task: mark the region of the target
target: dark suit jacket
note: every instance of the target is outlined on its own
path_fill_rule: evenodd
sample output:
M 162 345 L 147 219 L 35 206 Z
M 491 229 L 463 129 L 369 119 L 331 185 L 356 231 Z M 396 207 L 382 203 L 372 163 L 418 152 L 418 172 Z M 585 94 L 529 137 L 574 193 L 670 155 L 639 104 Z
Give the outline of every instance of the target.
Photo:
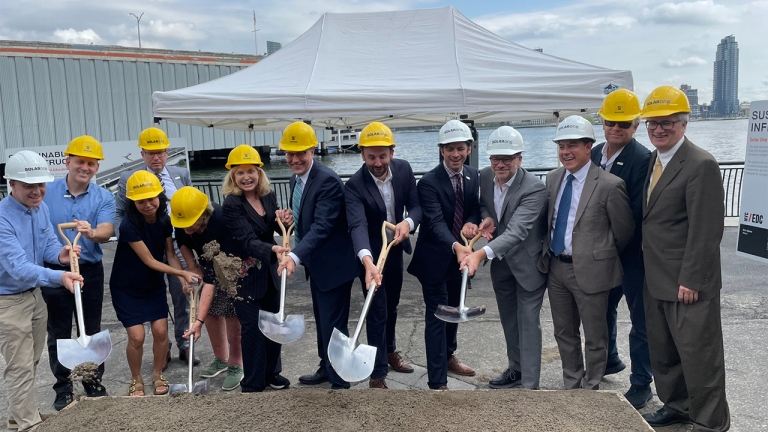
M 635 225 L 635 233 L 632 239 L 622 252 L 620 256 L 623 266 L 642 267 L 642 223 L 643 193 L 648 167 L 651 152 L 633 138 L 624 148 L 615 161 L 609 172 L 624 180 Z M 602 149 L 606 143 L 602 143 L 592 148 L 591 157 L 595 165 L 599 166 L 602 159 Z
M 386 218 L 386 208 L 380 192 L 366 165 L 364 164 L 346 183 L 344 191 L 346 206 L 347 219 L 355 253 L 359 253 L 363 248 L 371 251 L 375 265 L 377 261 L 382 247 L 381 227 Z M 395 224 L 404 220 L 404 210 L 408 210 L 408 215 L 414 223 L 414 231 L 422 219 L 422 212 L 418 197 L 415 179 L 410 165 L 406 160 L 392 159 L 389 166 L 392 174 L 392 187 L 394 198 L 394 210 Z M 409 254 L 413 251 L 409 239 L 402 243 L 402 250 Z
M 631 239 L 634 233 L 634 223 L 625 187 L 622 180 L 589 162 L 590 167 L 582 190 L 575 218 L 572 234 L 573 265 L 576 281 L 584 292 L 592 294 L 609 290 L 622 284 L 623 273 L 619 254 Z M 538 267 L 541 272 L 548 272 L 550 259 L 555 259 L 550 248 L 553 226 L 554 208 L 563 179 L 567 171 L 564 166 L 547 173 L 546 183 L 549 194 L 549 205 L 547 222 L 548 232 L 545 236 L 542 257 Z
M 441 163 L 423 176 L 417 187 L 423 214 L 422 222 L 415 249 L 408 271 L 419 279 L 422 284 L 437 284 L 450 278 L 449 270 L 453 269 L 458 274 L 458 263 L 451 247 L 456 240 L 451 232 L 453 225 L 454 211 L 456 198 L 452 184 L 443 164 Z M 470 222 L 476 224 L 480 224 L 479 185 L 479 174 L 475 168 L 465 165 L 463 169 L 463 185 L 464 201 L 463 224 Z
M 650 295 L 659 300 L 677 302 L 680 285 L 700 292 L 698 297 L 708 299 L 718 296 L 722 286 L 720 254 L 720 244 L 723 234 L 724 194 L 719 166 L 714 157 L 685 138 L 684 142 L 666 166 L 643 210 L 643 254 L 646 267 L 646 282 Z M 647 190 L 657 155 L 655 150 L 651 156 L 644 189 L 643 202 L 647 200 Z
M 294 215 L 295 231 L 299 235 L 300 241 L 292 251 L 307 269 L 311 278 L 320 291 L 327 291 L 353 279 L 359 274 L 359 262 L 354 254 L 351 238 L 348 231 L 342 180 L 331 170 L 315 159 L 310 170 L 306 185 L 304 185 L 300 206 L 299 215 Z M 291 196 L 296 182 L 296 176 L 294 173 L 290 178 Z
M 244 196 L 228 195 L 225 199 L 223 206 L 224 222 L 234 240 L 231 244 L 231 253 L 245 261 L 251 258 L 260 261 L 261 265 L 250 267 L 244 278 L 237 281 L 240 286 L 239 295 L 247 300 L 259 300 L 265 295 L 269 286 L 269 278 L 272 278 L 273 286 L 278 286 L 277 275 L 277 257 L 272 251 L 272 246 L 275 245 L 274 233 L 279 230 L 276 219 L 277 202 L 275 192 L 271 192 L 260 199 L 266 212 L 263 217 L 258 214 Z

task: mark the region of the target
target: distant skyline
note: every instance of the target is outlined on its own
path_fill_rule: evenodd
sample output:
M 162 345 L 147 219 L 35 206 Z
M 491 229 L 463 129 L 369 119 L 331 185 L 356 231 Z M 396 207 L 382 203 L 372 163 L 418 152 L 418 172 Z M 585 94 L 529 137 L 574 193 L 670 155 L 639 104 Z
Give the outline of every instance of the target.
M 656 86 L 688 84 L 699 90 L 700 103 L 712 101 L 713 69 L 718 42 L 732 33 L 740 44 L 739 99 L 745 101 L 768 99 L 768 60 L 764 44 L 768 37 L 764 19 L 768 14 L 768 0 L 691 1 L 640 0 L 630 3 L 617 0 L 585 0 L 534 2 L 516 0 L 474 2 L 463 0 L 451 2 L 432 0 L 332 0 L 207 1 L 197 0 L 141 0 L 128 3 L 115 0 L 26 0 L 0 2 L 0 39 L 109 45 L 138 46 L 136 20 L 128 13 L 144 14 L 141 23 L 142 47 L 254 54 L 253 13 L 255 9 L 258 26 L 259 55 L 267 51 L 266 41 L 276 41 L 285 46 L 309 28 L 325 12 L 363 12 L 428 8 L 452 5 L 471 20 L 506 39 L 530 48 L 542 48 L 545 53 L 607 68 L 632 70 L 635 82 L 635 90 L 642 99 Z

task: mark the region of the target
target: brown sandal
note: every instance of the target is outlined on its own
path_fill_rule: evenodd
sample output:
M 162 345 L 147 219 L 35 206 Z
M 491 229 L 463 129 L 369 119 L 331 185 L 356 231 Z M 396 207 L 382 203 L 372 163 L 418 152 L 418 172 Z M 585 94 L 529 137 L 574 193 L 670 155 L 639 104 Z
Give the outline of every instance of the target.
M 168 393 L 170 384 L 168 380 L 162 375 L 153 375 L 153 379 L 154 393 L 156 395 L 164 395 Z M 164 390 L 158 390 L 158 388 L 163 388 L 164 386 Z
M 141 375 L 137 377 L 132 379 L 129 389 L 129 396 L 145 396 L 143 379 Z M 140 392 L 142 394 L 135 394 Z

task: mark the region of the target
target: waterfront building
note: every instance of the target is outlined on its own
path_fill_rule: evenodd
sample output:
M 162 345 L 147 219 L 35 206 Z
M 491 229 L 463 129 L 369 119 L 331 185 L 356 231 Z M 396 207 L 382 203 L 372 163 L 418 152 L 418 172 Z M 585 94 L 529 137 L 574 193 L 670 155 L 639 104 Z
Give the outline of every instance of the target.
M 278 42 L 271 41 L 267 41 L 267 55 L 271 55 L 276 52 L 282 48 L 282 44 Z
M 680 90 L 684 92 L 688 99 L 691 110 L 691 117 L 701 117 L 701 112 L 698 100 L 698 89 L 694 89 L 689 85 L 685 84 L 681 84 Z
M 724 117 L 738 115 L 739 111 L 738 90 L 738 76 L 739 48 L 734 36 L 730 35 L 722 39 L 720 44 L 717 45 L 716 58 L 714 64 L 713 91 L 713 98 L 710 113 L 712 115 Z

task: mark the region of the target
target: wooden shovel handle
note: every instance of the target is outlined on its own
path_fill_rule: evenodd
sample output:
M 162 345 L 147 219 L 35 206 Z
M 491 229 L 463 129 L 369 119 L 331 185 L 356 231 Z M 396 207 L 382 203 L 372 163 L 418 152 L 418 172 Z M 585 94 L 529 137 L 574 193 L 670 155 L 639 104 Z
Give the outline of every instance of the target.
M 377 267 L 380 274 L 383 273 L 383 270 L 387 255 L 392 246 L 395 244 L 395 240 L 388 243 L 386 230 L 388 229 L 394 232 L 396 230 L 396 226 L 389 222 L 384 221 L 382 225 L 382 249 L 377 262 Z
M 290 247 L 290 237 L 293 231 L 296 224 L 292 224 L 287 230 L 282 222 L 278 217 L 276 219 L 280 228 L 281 228 L 283 240 L 282 241 L 282 247 Z M 282 261 L 284 253 L 280 258 Z
M 58 225 L 58 230 L 60 235 L 70 247 L 69 255 L 70 257 L 70 268 L 73 273 L 79 274 L 79 266 L 77 254 L 75 253 L 74 248 L 77 244 L 81 236 L 80 232 L 76 235 L 74 241 L 71 243 L 67 236 L 63 233 L 63 229 L 73 229 L 77 227 L 77 222 L 69 222 L 67 223 L 63 223 Z
M 472 250 L 474 245 L 479 239 L 482 235 L 482 232 L 478 232 L 475 237 L 470 240 L 469 240 L 464 236 L 463 231 L 460 234 L 465 244 L 465 245 L 469 247 L 470 251 Z

